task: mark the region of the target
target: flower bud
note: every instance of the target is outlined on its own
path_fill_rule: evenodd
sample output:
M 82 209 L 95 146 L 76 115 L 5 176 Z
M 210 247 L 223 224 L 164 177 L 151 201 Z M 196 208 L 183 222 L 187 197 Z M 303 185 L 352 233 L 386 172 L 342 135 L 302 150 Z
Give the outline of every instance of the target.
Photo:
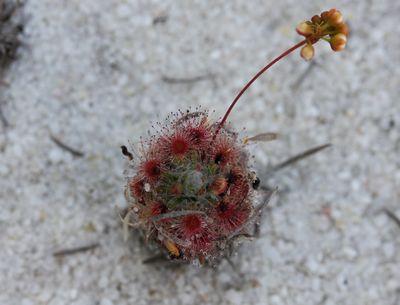
M 296 28 L 297 33 L 304 36 L 308 36 L 314 33 L 313 29 L 312 25 L 311 25 L 307 22 L 301 22 Z
M 338 33 L 332 37 L 330 43 L 332 50 L 336 51 L 340 51 L 344 49 L 347 41 L 347 39 L 345 35 L 341 33 Z
M 339 13 L 341 12 L 336 10 L 334 11 L 333 11 L 329 17 L 329 20 L 331 24 L 336 25 L 341 24 L 343 21 L 343 17 L 341 13 Z
M 320 16 L 316 15 L 315 15 L 311 18 L 311 22 L 315 24 L 317 24 L 321 23 L 322 20 Z
M 314 54 L 314 47 L 310 44 L 306 44 L 301 50 L 300 54 L 303 59 L 307 60 L 311 60 L 313 58 Z
M 336 25 L 336 29 L 337 33 L 341 33 L 345 35 L 346 36 L 348 36 L 349 30 L 348 31 L 348 27 L 345 23 L 341 23 L 341 24 Z
M 329 11 L 325 11 L 321 13 L 321 18 L 323 21 L 327 21 L 330 16 L 330 12 Z

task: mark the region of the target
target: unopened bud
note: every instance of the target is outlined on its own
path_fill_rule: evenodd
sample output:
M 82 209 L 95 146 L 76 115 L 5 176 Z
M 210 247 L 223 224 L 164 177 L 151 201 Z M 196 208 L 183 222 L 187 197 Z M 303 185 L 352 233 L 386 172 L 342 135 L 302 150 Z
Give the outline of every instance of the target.
M 323 21 L 327 21 L 330 15 L 330 12 L 329 11 L 325 11 L 321 13 L 321 18 Z
M 336 25 L 336 29 L 337 33 L 341 33 L 345 35 L 346 36 L 347 36 L 349 32 L 348 27 L 345 23 L 341 23 L 341 24 Z
M 311 25 L 307 22 L 301 22 L 296 28 L 297 33 L 304 36 L 308 36 L 314 33 L 313 29 L 312 25 Z
M 311 22 L 315 24 L 317 24 L 321 23 L 322 20 L 320 16 L 316 15 L 315 15 L 311 18 Z
M 341 13 L 339 12 L 341 11 L 334 10 L 329 17 L 329 20 L 331 24 L 336 25 L 341 24 L 343 21 L 343 17 Z
M 336 51 L 340 51 L 344 49 L 347 41 L 347 39 L 345 35 L 341 33 L 338 33 L 332 37 L 330 43 L 332 50 Z
M 306 44 L 301 50 L 300 54 L 303 59 L 307 60 L 311 60 L 313 58 L 314 54 L 314 47 L 310 44 Z

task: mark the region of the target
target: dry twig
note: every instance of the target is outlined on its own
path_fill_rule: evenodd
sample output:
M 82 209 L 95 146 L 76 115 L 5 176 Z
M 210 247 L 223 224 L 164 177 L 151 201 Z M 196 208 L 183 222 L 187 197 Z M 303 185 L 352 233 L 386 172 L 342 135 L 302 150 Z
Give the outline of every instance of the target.
M 65 150 L 72 154 L 73 156 L 78 157 L 83 157 L 84 155 L 84 153 L 76 149 L 75 149 L 64 143 L 59 139 L 56 137 L 52 135 L 50 137 L 53 142 L 58 146 L 64 150 Z
M 58 251 L 53 253 L 53 256 L 58 257 L 62 257 L 64 256 L 76 254 L 81 252 L 85 252 L 96 248 L 100 246 L 99 243 L 95 243 L 89 245 L 75 248 L 65 249 Z
M 400 220 L 395 213 L 386 208 L 383 209 L 383 210 L 388 217 L 392 220 L 400 227 Z
M 167 83 L 172 84 L 189 84 L 210 79 L 213 79 L 215 75 L 210 73 L 208 74 L 191 77 L 179 78 L 167 76 L 162 76 L 162 80 Z
M 290 158 L 285 161 L 274 166 L 272 170 L 275 172 L 297 162 L 310 156 L 318 152 L 331 146 L 333 145 L 328 143 L 323 145 L 312 148 L 301 153 Z

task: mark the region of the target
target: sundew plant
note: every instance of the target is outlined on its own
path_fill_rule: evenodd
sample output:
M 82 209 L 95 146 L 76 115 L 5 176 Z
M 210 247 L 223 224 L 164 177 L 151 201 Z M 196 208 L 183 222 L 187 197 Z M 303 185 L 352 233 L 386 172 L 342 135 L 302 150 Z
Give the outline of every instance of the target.
M 129 160 L 126 179 L 125 196 L 129 207 L 121 215 L 126 233 L 131 229 L 136 229 L 148 244 L 155 245 L 171 260 L 216 264 L 220 259 L 229 255 L 238 237 L 248 237 L 252 235 L 251 229 L 255 222 L 259 221 L 260 215 L 272 192 L 264 193 L 258 189 L 260 182 L 249 163 L 248 143 L 255 141 L 264 141 L 274 139 L 274 134 L 266 133 L 247 138 L 241 138 L 237 132 L 226 123 L 231 112 L 240 98 L 256 79 L 276 63 L 297 49 L 301 48 L 300 56 L 309 61 L 314 55 L 314 44 L 321 40 L 328 41 L 333 51 L 342 51 L 347 43 L 348 30 L 341 13 L 334 8 L 299 24 L 296 29 L 303 39 L 274 59 L 264 67 L 241 89 L 220 121 L 211 121 L 208 111 L 198 108 L 193 111 L 179 111 L 169 116 L 165 122 L 157 124 L 156 132 L 147 138 L 141 139 L 139 145 L 129 150 L 123 145 L 122 152 Z

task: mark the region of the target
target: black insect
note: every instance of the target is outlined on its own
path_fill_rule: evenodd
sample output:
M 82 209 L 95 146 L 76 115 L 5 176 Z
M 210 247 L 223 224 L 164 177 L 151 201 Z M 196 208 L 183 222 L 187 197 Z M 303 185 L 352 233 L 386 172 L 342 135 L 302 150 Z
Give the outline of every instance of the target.
M 257 190 L 259 188 L 260 184 L 260 179 L 256 176 L 252 183 L 252 185 L 253 189 Z

